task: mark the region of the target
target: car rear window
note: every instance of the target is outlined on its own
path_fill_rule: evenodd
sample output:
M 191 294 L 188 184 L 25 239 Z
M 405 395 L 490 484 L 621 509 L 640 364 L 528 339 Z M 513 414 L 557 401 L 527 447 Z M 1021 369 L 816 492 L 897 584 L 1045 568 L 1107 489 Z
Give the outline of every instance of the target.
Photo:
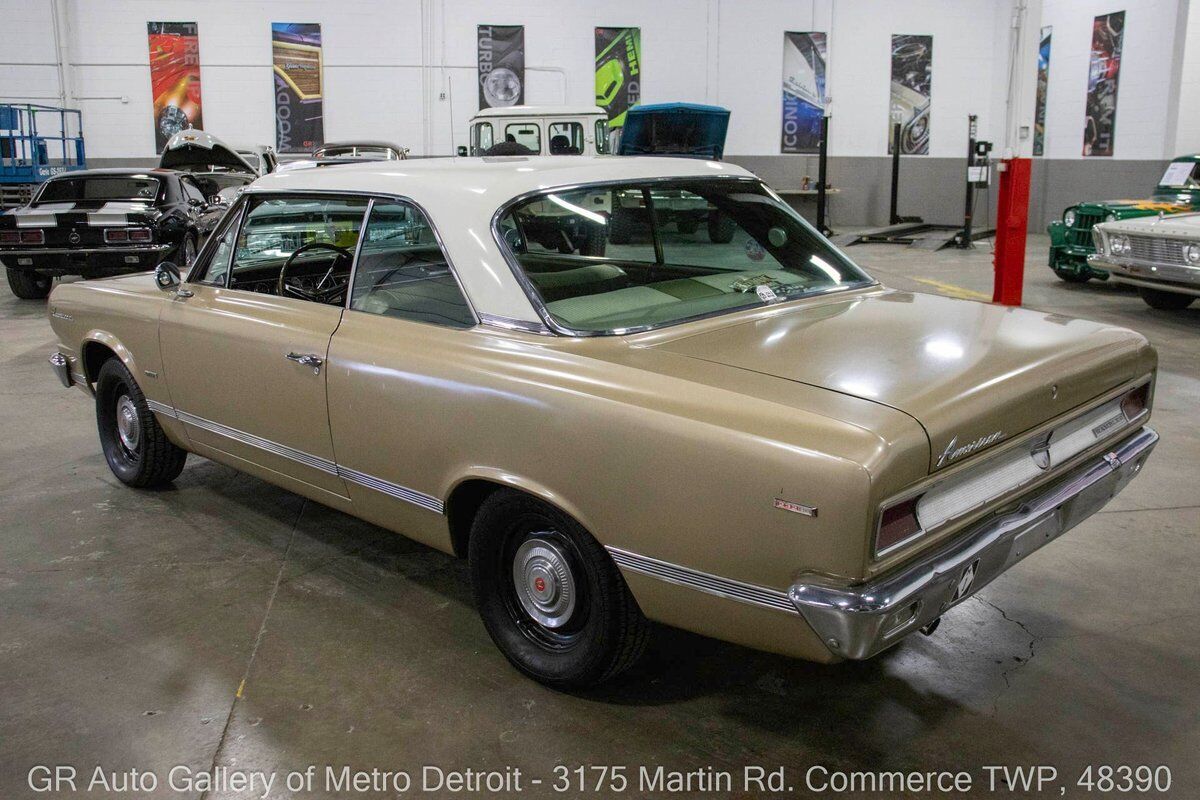
M 92 176 L 88 177 L 60 178 L 46 182 L 37 198 L 36 203 L 98 201 L 143 201 L 152 202 L 158 197 L 161 187 L 160 179 L 150 176 Z

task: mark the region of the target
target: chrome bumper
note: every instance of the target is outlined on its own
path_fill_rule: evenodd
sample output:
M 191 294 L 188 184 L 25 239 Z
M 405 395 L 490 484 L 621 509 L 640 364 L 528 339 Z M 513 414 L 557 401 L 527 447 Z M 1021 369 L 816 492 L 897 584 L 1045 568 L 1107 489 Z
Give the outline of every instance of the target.
M 1118 493 L 1139 471 L 1160 437 L 1151 429 L 1145 426 L 1106 454 L 1080 466 L 1053 485 L 1026 499 L 1016 511 L 979 524 L 938 550 L 869 583 L 845 588 L 802 582 L 792 585 L 787 596 L 832 652 L 847 659 L 866 659 L 897 643 L 901 638 L 937 620 L 945 611 L 975 593 L 1019 561 L 1092 515 Z
M 73 384 L 69 360 L 61 352 L 56 352 L 49 357 L 49 362 L 53 371 L 65 388 L 70 388 Z
M 170 249 L 174 245 L 163 243 L 159 244 L 108 246 L 99 247 L 69 248 L 56 247 L 52 248 L 41 247 L 34 249 L 0 249 L 0 256 L 27 256 L 80 254 L 85 255 L 99 254 L 156 253 Z
M 1094 255 L 1087 260 L 1089 264 L 1109 271 L 1111 276 L 1116 282 L 1151 288 L 1159 288 L 1200 297 L 1200 266 L 1160 263 L 1130 258 L 1120 258 L 1109 255 Z

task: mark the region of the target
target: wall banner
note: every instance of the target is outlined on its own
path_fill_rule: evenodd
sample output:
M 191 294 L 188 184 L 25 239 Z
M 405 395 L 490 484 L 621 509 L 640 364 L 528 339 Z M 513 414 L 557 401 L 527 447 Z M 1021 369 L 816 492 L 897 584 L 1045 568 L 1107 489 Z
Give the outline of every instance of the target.
M 1087 156 L 1113 156 L 1118 83 L 1122 51 L 1125 11 L 1098 16 L 1094 19 L 1088 79 L 1085 128 L 1082 155 Z
M 153 105 L 153 116 L 156 152 L 161 152 L 172 135 L 187 128 L 203 128 L 197 22 L 148 22 L 149 58 Z
M 782 96 L 783 110 L 782 116 L 781 153 L 816 153 L 819 149 L 822 116 L 824 112 L 826 92 L 826 34 L 822 32 L 784 32 Z
M 892 34 L 892 46 L 890 109 L 888 132 L 888 154 L 892 152 L 892 125 L 898 121 L 901 126 L 901 154 L 929 154 L 932 50 L 932 37 L 927 35 L 900 35 Z
M 1052 27 L 1042 27 L 1038 55 L 1036 97 L 1033 144 L 1032 149 L 1032 156 L 1042 156 L 1044 152 L 1046 110 Z
M 478 25 L 477 30 L 477 60 L 480 109 L 518 105 L 525 103 L 525 39 L 523 26 L 508 26 Z
M 276 151 L 280 153 L 308 153 L 324 142 L 323 123 L 323 88 L 321 36 L 320 23 L 272 23 L 272 54 L 275 102 Z
M 640 70 L 641 45 L 639 28 L 597 28 L 595 30 L 595 83 L 596 105 L 603 107 L 608 113 L 609 126 L 614 128 L 623 126 L 626 112 L 639 102 L 641 77 Z

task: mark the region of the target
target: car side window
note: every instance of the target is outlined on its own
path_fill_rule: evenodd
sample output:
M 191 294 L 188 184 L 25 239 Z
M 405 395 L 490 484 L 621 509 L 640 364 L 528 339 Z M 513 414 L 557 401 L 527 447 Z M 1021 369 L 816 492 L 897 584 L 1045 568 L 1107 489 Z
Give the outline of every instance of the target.
M 477 123 L 474 129 L 474 151 L 471 155 L 479 155 L 494 145 L 493 136 L 493 130 L 491 124 L 486 122 L 482 123 Z
M 235 243 L 244 204 L 235 207 L 229 211 L 223 219 L 221 225 L 213 235 L 215 239 L 214 246 L 205 252 L 201 259 L 197 261 L 188 277 L 189 282 L 222 287 L 226 285 L 229 266 Z
M 194 200 L 202 204 L 206 201 L 204 194 L 195 184 L 192 180 L 188 179 L 181 180 L 185 196 L 190 201 Z
M 583 153 L 584 142 L 583 125 L 577 122 L 559 122 L 550 124 L 549 129 L 549 151 L 551 155 L 579 155 Z
M 420 210 L 410 204 L 396 201 L 376 201 L 371 211 L 356 267 L 350 305 L 352 310 L 455 328 L 467 328 L 475 325 L 475 317 L 455 278 L 428 221 Z
M 528 122 L 526 123 L 513 123 L 506 126 L 505 131 L 505 139 L 514 141 L 530 150 L 535 154 L 541 154 L 540 129 L 538 123 Z

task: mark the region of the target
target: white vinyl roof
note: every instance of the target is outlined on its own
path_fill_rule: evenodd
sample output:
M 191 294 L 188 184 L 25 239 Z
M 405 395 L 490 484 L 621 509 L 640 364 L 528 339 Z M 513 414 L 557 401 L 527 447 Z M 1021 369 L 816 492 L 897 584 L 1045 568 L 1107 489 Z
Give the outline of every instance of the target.
M 604 116 L 607 112 L 602 107 L 581 105 L 577 106 L 563 105 L 515 105 L 506 107 L 495 107 L 480 110 L 473 118 L 514 117 L 581 116 L 600 115 Z
M 684 158 L 604 156 L 510 156 L 474 158 L 429 158 L 400 161 L 380 161 L 277 172 L 262 177 L 249 186 L 247 192 L 341 192 L 378 195 L 393 195 L 412 200 L 426 211 L 475 310 L 484 314 L 535 323 L 542 321 L 502 255 L 490 227 L 496 212 L 515 198 L 535 191 L 588 184 L 661 178 L 714 177 L 754 177 L 747 171 L 730 163 Z

